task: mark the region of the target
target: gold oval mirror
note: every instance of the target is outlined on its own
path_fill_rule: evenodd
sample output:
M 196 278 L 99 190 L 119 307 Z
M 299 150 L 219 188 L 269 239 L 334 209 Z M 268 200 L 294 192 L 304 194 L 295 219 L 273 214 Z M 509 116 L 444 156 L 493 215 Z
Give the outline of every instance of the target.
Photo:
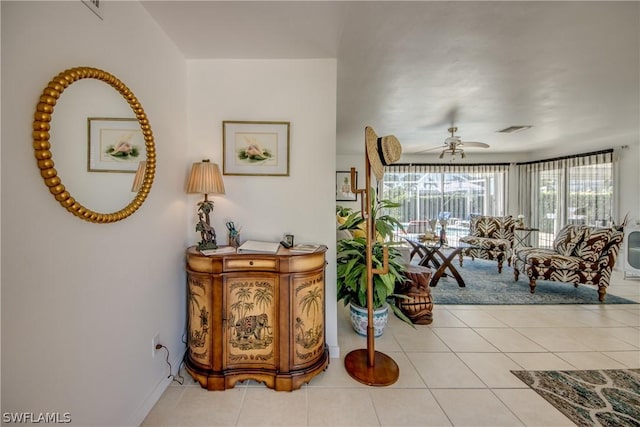
M 66 70 L 54 77 L 43 91 L 36 108 L 33 125 L 33 145 L 38 166 L 45 183 L 50 192 L 61 205 L 70 212 L 79 217 L 90 222 L 99 223 L 109 223 L 121 220 L 131 215 L 142 205 L 149 193 L 154 179 L 156 163 L 154 139 L 150 124 L 142 106 L 128 87 L 116 77 L 105 71 L 89 67 L 77 67 Z M 146 166 L 143 181 L 136 195 L 128 205 L 117 211 L 110 213 L 104 213 L 96 212 L 84 206 L 72 196 L 66 189 L 54 166 L 53 156 L 51 150 L 50 133 L 54 107 L 65 89 L 73 83 L 82 79 L 96 79 L 108 84 L 118 92 L 129 105 L 138 121 L 145 142 L 146 152 Z

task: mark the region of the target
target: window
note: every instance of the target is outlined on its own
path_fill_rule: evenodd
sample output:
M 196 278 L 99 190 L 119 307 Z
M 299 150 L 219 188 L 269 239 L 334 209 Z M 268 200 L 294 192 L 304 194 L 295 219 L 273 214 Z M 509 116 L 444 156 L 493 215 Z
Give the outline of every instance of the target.
M 405 227 L 408 233 L 422 233 L 429 229 L 427 221 L 431 219 L 447 219 L 447 236 L 450 241 L 456 241 L 458 236 L 468 235 L 470 214 L 504 215 L 506 210 L 506 196 L 508 165 L 502 164 L 493 165 L 392 165 L 385 168 L 385 173 L 381 187 L 381 198 L 401 203 L 401 207 L 391 212 Z
M 566 223 L 594 226 L 608 226 L 613 215 L 614 198 L 613 171 L 613 150 L 575 156 L 565 158 L 518 164 L 519 186 L 519 206 L 531 226 L 540 229 L 538 247 L 551 247 L 555 236 Z

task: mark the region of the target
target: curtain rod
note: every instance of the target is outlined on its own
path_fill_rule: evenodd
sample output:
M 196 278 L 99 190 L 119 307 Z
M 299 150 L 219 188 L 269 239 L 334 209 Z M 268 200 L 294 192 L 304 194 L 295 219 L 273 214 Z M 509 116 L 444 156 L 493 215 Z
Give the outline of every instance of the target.
M 456 164 L 448 163 L 394 163 L 388 166 L 509 166 L 511 163 L 454 163 Z
M 456 164 L 448 163 L 395 163 L 389 166 L 463 166 L 510 166 L 512 163 L 454 163 Z M 613 148 L 607 149 L 593 152 L 557 157 L 555 158 L 538 160 L 526 162 L 517 162 L 516 165 L 520 165 L 533 164 L 552 161 L 556 161 L 589 156 L 594 155 L 610 153 L 614 152 Z
M 547 162 L 565 160 L 570 159 L 590 156 L 592 155 L 605 154 L 614 152 L 614 149 L 607 149 L 604 150 L 587 153 L 572 155 L 565 156 L 548 159 L 539 160 L 527 162 L 519 162 L 515 165 L 526 165 Z

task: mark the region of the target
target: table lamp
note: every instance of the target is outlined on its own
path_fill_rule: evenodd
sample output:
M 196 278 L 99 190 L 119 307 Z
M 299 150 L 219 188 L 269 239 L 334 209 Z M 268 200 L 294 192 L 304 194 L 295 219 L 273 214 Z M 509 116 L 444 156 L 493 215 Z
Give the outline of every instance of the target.
M 222 178 L 218 165 L 206 159 L 201 162 L 193 164 L 190 173 L 187 185 L 186 192 L 190 194 L 204 194 L 204 201 L 198 203 L 198 215 L 199 221 L 196 227 L 196 231 L 201 233 L 202 241 L 198 243 L 198 250 L 217 249 L 216 234 L 214 229 L 210 223 L 210 214 L 213 209 L 213 202 L 208 199 L 208 194 L 225 194 L 224 184 Z

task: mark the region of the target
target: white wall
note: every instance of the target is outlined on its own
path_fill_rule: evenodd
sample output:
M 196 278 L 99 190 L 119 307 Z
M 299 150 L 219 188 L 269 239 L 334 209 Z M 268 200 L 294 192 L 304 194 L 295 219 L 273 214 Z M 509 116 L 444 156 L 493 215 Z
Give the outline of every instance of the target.
M 134 425 L 140 423 L 167 383 L 168 368 L 163 354 L 152 358 L 151 339 L 157 332 L 174 359 L 179 361 L 185 348 L 180 340 L 185 326 L 185 277 L 183 266 L 187 205 L 183 188 L 186 164 L 186 61 L 138 2 L 102 2 L 105 20 L 100 20 L 79 1 L 53 2 L 2 2 L 2 165 L 2 412 L 69 412 L 75 425 Z M 147 202 L 132 216 L 115 224 L 90 224 L 71 215 L 56 202 L 41 179 L 32 150 L 31 130 L 35 105 L 42 91 L 54 75 L 73 66 L 94 66 L 112 73 L 129 86 L 141 102 L 151 122 L 157 148 L 157 175 Z M 79 150 L 86 151 L 86 140 L 76 141 Z M 63 141 L 52 140 L 55 161 L 55 147 Z
M 336 301 L 335 228 L 334 214 L 335 192 L 336 79 L 337 65 L 334 59 L 305 60 L 188 60 L 188 138 L 190 142 L 188 156 L 190 163 L 207 158 L 222 166 L 222 121 L 290 121 L 290 176 L 223 176 L 226 195 L 212 197 L 215 205 L 211 220 L 219 236 L 219 243 L 226 244 L 225 221 L 233 221 L 242 228 L 241 239 L 280 241 L 285 232 L 294 234 L 296 243 L 311 242 L 327 245 L 326 300 L 327 343 L 333 357 L 338 357 Z M 194 195 L 189 198 L 191 209 L 187 232 L 194 245 L 200 238 L 194 231 L 196 220 L 196 204 L 201 198 Z

